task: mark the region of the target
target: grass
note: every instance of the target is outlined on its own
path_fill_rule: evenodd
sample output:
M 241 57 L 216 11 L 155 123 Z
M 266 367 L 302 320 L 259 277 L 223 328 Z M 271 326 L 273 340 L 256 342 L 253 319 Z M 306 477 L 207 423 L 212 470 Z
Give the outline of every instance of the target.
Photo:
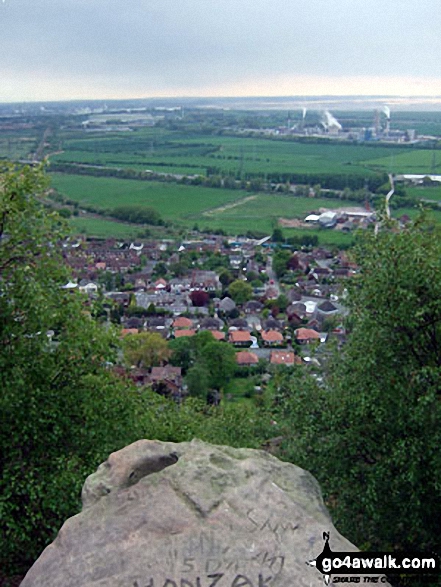
M 103 209 L 110 209 L 122 204 L 130 204 L 156 208 L 165 220 L 171 221 L 177 226 L 190 228 L 197 224 L 200 229 L 210 231 L 221 229 L 232 235 L 245 234 L 250 230 L 270 234 L 277 225 L 279 218 L 295 218 L 302 219 L 308 214 L 323 208 L 330 209 L 342 206 L 341 200 L 318 198 L 297 197 L 281 194 L 251 194 L 238 190 L 225 190 L 210 188 L 186 186 L 172 183 L 151 182 L 82 176 L 54 174 L 52 183 L 55 188 L 67 198 Z M 94 236 L 132 236 L 140 233 L 142 228 L 105 219 L 77 217 L 72 220 L 72 225 L 78 230 Z M 335 231 L 315 229 L 300 229 L 306 234 L 318 234 L 320 244 L 338 245 L 351 243 L 351 236 Z M 297 229 L 283 228 L 285 236 L 296 234 Z
M 274 227 L 278 225 L 278 218 L 302 219 L 307 215 L 322 208 L 330 209 L 342 206 L 342 201 L 334 199 L 298 197 L 283 195 L 256 194 L 244 198 L 240 201 L 236 202 L 236 206 L 203 213 L 198 221 L 201 227 L 220 228 L 228 232 L 245 234 L 248 230 L 256 230 L 271 233 Z M 350 201 L 347 206 L 355 204 Z
M 368 159 L 363 162 L 366 166 L 384 172 L 391 172 L 401 174 L 428 174 L 441 172 L 441 155 L 438 151 L 418 149 L 408 149 L 399 151 L 391 149 L 389 153 L 385 156 Z M 373 154 L 376 154 L 374 150 Z
M 157 128 L 148 128 L 124 135 L 93 136 L 86 134 L 64 135 L 63 152 L 50 158 L 55 162 L 67 161 L 112 166 L 189 174 L 194 173 L 205 173 L 207 167 L 215 167 L 222 171 L 234 174 L 261 173 L 284 173 L 337 174 L 370 176 L 378 170 L 387 171 L 391 156 L 395 161 L 422 157 L 423 165 L 432 156 L 430 151 L 411 149 L 404 151 L 396 147 L 316 143 L 304 143 L 274 138 L 218 136 L 207 134 L 194 135 Z
M 412 188 L 406 187 L 406 191 L 408 195 L 422 200 L 432 200 L 441 202 L 441 183 L 439 186 L 429 187 L 416 187 Z
M 129 205 L 151 207 L 157 210 L 165 220 L 183 223 L 194 220 L 204 211 L 224 205 L 243 197 L 243 193 L 237 190 L 229 190 L 189 186 L 162 182 L 127 180 L 103 177 L 104 178 L 59 174 L 52 174 L 52 186 L 69 199 L 103 209 L 110 209 L 123 205 Z

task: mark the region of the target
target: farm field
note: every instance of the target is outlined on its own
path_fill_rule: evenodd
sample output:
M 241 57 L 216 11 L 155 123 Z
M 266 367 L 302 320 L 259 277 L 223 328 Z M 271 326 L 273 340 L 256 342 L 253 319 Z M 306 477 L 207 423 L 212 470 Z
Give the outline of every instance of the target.
M 277 224 L 279 218 L 295 218 L 302 219 L 307 215 L 322 208 L 331 209 L 342 205 L 341 200 L 318 198 L 299 197 L 277 194 L 264 194 L 260 193 L 251 196 L 247 196 L 236 202 L 235 206 L 221 208 L 202 213 L 201 220 L 204 226 L 221 228 L 225 230 L 253 230 L 271 231 Z
M 207 135 L 189 135 L 153 128 L 122 136 L 90 137 L 69 139 L 67 134 L 63 142 L 63 152 L 52 156 L 51 162 L 72 162 L 108 166 L 190 174 L 205 173 L 208 167 L 227 173 L 243 175 L 249 173 L 294 173 L 359 175 L 368 176 L 376 173 L 376 169 L 386 170 L 391 156 L 396 158 L 403 155 L 403 148 L 359 145 L 316 143 L 304 143 L 285 140 L 256 137 L 251 138 Z M 404 155 L 415 153 L 415 149 L 406 150 Z M 419 151 L 431 155 L 432 151 Z
M 118 206 L 127 205 L 151 207 L 157 210 L 165 220 L 181 223 L 199 216 L 201 212 L 233 202 L 243 197 L 243 192 L 236 190 L 231 190 L 189 186 L 170 183 L 116 179 L 116 178 L 81 176 L 61 174 L 52 174 L 52 186 L 62 195 L 80 203 L 92 205 L 102 209 L 111 209 Z
M 437 201 L 441 202 L 441 184 L 440 186 L 428 187 L 417 187 L 413 188 L 409 187 L 406 187 L 406 191 L 408 195 L 422 200 L 430 200 Z
M 393 149 L 385 156 L 368 159 L 363 162 L 369 168 L 385 172 L 391 172 L 399 174 L 427 174 L 434 173 L 439 174 L 441 171 L 441 152 L 424 149 L 414 149 L 397 152 Z

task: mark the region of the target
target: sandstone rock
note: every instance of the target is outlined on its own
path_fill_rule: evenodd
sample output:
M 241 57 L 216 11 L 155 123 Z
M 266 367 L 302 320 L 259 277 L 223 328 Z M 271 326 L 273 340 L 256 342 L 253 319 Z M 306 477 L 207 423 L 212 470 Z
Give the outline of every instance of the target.
M 141 440 L 110 456 L 86 482 L 83 489 L 83 511 L 65 522 L 54 542 L 48 546 L 25 577 L 21 587 L 306 587 L 323 585 L 322 574 L 305 563 L 323 551 L 323 531 L 329 531 L 332 551 L 357 551 L 333 526 L 323 502 L 318 484 L 309 473 L 291 464 L 284 463 L 263 451 L 215 446 L 196 440 L 180 444 Z

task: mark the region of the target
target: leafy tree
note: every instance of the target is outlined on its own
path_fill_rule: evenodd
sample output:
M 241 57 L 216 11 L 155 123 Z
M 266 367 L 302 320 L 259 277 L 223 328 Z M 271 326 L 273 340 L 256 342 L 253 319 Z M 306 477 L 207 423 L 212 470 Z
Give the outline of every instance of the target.
M 0 411 L 2 418 L 0 429 L 0 465 L 2 473 L 0 480 L 0 567 L 7 572 L 23 572 L 55 534 L 64 520 L 78 511 L 80 488 L 86 475 L 111 451 L 138 438 L 137 418 L 138 398 L 135 392 L 113 377 L 105 365 L 115 361 L 118 339 L 114 330 L 105 331 L 85 313 L 82 295 L 62 288 L 70 277 L 57 251 L 64 230 L 58 214 L 46 211 L 39 203 L 37 197 L 46 185 L 41 168 L 19 167 L 2 163 L 0 181 Z
M 209 302 L 210 301 L 210 297 L 208 293 L 202 290 L 195 290 L 190 293 L 190 298 L 194 307 L 202 307 L 206 306 Z
M 227 287 L 230 283 L 231 284 L 234 279 L 231 273 L 231 272 L 226 269 L 223 269 L 219 274 L 219 280 L 223 287 Z
M 210 375 L 205 366 L 199 363 L 197 363 L 189 369 L 185 379 L 188 389 L 189 394 L 194 397 L 198 397 L 206 401 L 209 389 L 210 389 Z
M 238 304 L 244 304 L 253 297 L 253 290 L 251 284 L 242 280 L 234 280 L 229 286 L 228 291 L 231 298 Z
M 284 242 L 284 236 L 282 230 L 279 228 L 274 228 L 271 239 L 272 239 L 273 242 Z
M 142 332 L 137 334 L 129 334 L 124 338 L 123 343 L 124 358 L 127 364 L 139 367 L 149 368 L 153 366 L 157 366 L 169 359 L 171 352 L 165 339 L 160 334 L 153 332 Z
M 350 286 L 350 338 L 343 352 L 336 356 L 326 390 L 317 389 L 298 402 L 298 393 L 288 397 L 287 420 L 295 423 L 296 433 L 290 437 L 292 445 L 285 456 L 310 469 L 318 478 L 326 492 L 339 529 L 357 544 L 373 550 L 407 549 L 440 552 L 441 546 L 438 521 L 441 517 L 441 460 L 439 450 L 441 434 L 441 243 L 438 231 L 422 220 L 403 231 L 384 229 L 376 235 L 370 231 L 365 232 L 354 253 L 361 270 Z M 297 384 L 293 388 L 303 392 Z
M 237 365 L 236 361 L 234 348 L 230 345 L 214 340 L 204 345 L 201 350 L 201 362 L 206 368 L 210 375 L 210 387 L 218 389 L 223 388 L 234 373 Z
M 333 476 L 339 475 L 338 485 L 334 482 L 338 514 L 359 542 L 369 540 L 376 546 L 386 547 L 441 548 L 438 521 L 441 516 L 441 461 L 438 448 L 441 441 L 441 248 L 438 231 L 423 222 L 396 233 L 386 229 L 377 235 L 368 232 L 356 251 L 357 260 L 361 267 L 361 274 L 351 290 L 352 330 L 350 342 L 333 378 L 334 392 L 339 399 L 332 432 L 332 449 L 340 452 L 340 460 Z
M 288 269 L 288 264 L 290 260 L 291 256 L 290 252 L 286 250 L 277 250 L 273 257 L 273 268 L 278 278 L 282 277 L 286 273 Z

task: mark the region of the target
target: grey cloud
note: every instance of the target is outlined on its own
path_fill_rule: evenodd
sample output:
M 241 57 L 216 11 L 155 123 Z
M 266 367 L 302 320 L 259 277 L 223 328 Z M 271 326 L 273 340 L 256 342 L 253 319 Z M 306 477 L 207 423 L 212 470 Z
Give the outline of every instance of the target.
M 244 77 L 278 75 L 423 75 L 441 76 L 440 54 L 441 42 L 438 32 L 441 22 L 438 0 L 366 0 L 217 0 L 123 0 L 6 0 L 0 7 L 0 32 L 3 50 L 3 67 L 20 75 L 30 70 L 78 78 L 92 76 L 125 79 L 127 84 L 154 83 L 166 89 L 190 86 L 201 87 L 217 82 L 236 81 Z

